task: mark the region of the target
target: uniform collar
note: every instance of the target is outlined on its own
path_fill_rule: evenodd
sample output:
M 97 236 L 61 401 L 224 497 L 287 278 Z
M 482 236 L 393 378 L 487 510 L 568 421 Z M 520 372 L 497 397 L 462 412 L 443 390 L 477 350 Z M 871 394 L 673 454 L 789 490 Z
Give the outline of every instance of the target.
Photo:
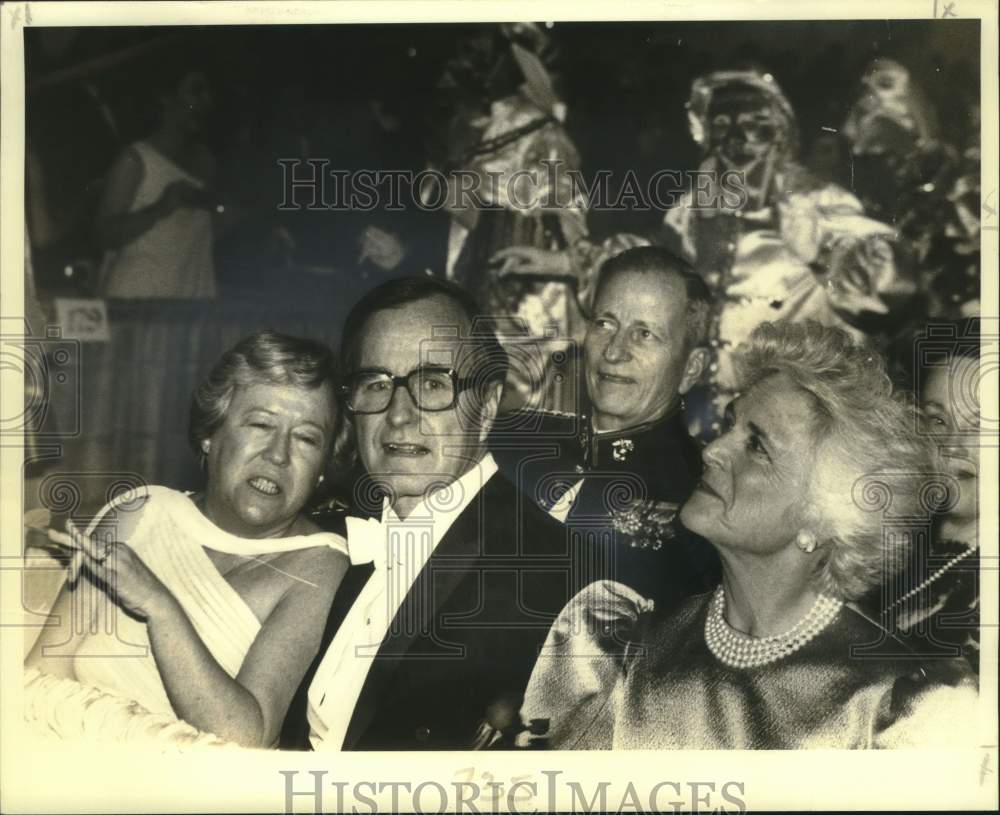
M 659 418 L 639 425 L 612 431 L 594 432 L 590 415 L 584 417 L 581 445 L 586 460 L 585 465 L 591 467 L 604 466 L 612 461 L 621 462 L 628 461 L 634 454 L 637 442 L 644 439 L 666 437 L 673 438 L 680 433 L 687 433 L 681 401 L 673 409 Z
M 595 442 L 602 442 L 623 437 L 638 436 L 660 426 L 675 422 L 683 416 L 682 405 L 684 400 L 680 400 L 677 405 L 665 414 L 657 419 L 637 425 L 616 430 L 608 431 L 596 431 L 593 427 L 592 411 L 586 417 L 585 426 L 589 434 Z

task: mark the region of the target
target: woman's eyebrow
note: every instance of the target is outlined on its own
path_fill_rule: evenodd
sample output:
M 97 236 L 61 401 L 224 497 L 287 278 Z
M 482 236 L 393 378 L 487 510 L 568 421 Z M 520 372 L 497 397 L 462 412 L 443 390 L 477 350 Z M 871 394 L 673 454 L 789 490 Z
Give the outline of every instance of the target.
M 261 406 L 248 406 L 243 412 L 244 415 L 246 415 L 257 412 L 264 413 L 271 415 L 275 415 L 275 411 L 269 409 Z
M 259 406 L 251 406 L 246 409 L 243 415 L 249 415 L 255 413 L 262 413 L 271 416 L 279 415 L 276 412 L 267 408 Z M 298 423 L 300 425 L 307 425 L 315 427 L 325 433 L 325 425 L 314 421 L 310 419 L 306 419 Z

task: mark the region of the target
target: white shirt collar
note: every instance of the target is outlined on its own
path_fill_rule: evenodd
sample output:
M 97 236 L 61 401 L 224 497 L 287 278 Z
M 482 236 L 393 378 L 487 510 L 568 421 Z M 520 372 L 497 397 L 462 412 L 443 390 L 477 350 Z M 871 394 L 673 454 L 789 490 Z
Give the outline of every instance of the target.
M 482 459 L 465 473 L 449 485 L 432 491 L 425 495 L 406 519 L 401 519 L 385 499 L 381 519 L 382 524 L 411 524 L 424 526 L 429 523 L 433 525 L 432 539 L 435 548 L 457 518 L 483 488 L 487 482 L 499 469 L 491 453 L 486 453 Z
M 487 455 L 451 485 L 429 493 L 405 520 L 400 520 L 391 508 L 384 504 L 381 522 L 371 519 L 372 528 L 358 530 L 362 539 L 370 537 L 370 546 L 393 550 L 393 558 L 385 563 L 386 573 L 374 573 L 362 589 L 323 658 L 309 690 L 310 741 L 315 749 L 340 749 L 373 660 L 405 598 L 434 550 L 455 520 L 497 471 L 497 466 L 491 455 Z M 360 540 L 349 531 L 348 548 Z M 406 546 L 405 556 L 393 549 L 397 546 Z M 358 519 L 361 525 L 367 527 L 369 522 Z

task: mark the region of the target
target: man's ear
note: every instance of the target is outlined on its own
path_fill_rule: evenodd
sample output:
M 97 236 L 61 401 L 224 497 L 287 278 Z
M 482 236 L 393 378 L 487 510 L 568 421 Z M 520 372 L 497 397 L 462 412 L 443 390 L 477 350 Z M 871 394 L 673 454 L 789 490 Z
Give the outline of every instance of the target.
M 479 434 L 480 442 L 485 443 L 490 434 L 497 415 L 503 391 L 503 382 L 497 382 L 488 386 L 483 398 L 481 406 Z
M 686 393 L 701 380 L 709 365 L 710 355 L 708 349 L 701 347 L 696 347 L 689 352 L 683 375 L 678 387 L 678 393 L 682 395 Z
M 358 461 L 357 436 L 353 415 L 349 415 L 344 418 L 336 435 L 331 444 L 331 448 L 327 456 L 328 466 L 335 472 L 348 472 Z

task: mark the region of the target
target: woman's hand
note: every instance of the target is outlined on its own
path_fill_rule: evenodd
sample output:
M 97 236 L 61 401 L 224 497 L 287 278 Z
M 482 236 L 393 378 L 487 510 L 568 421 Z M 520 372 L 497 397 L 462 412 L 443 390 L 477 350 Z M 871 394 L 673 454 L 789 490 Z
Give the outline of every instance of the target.
M 552 277 L 571 277 L 572 268 L 568 252 L 550 251 L 528 246 L 514 246 L 499 251 L 490 258 L 491 264 L 500 264 L 498 274 L 501 278 L 510 275 L 522 275 Z
M 94 580 L 128 612 L 148 619 L 167 604 L 174 602 L 171 594 L 162 583 L 128 545 L 117 541 L 96 541 L 76 533 L 83 552 L 83 565 Z

